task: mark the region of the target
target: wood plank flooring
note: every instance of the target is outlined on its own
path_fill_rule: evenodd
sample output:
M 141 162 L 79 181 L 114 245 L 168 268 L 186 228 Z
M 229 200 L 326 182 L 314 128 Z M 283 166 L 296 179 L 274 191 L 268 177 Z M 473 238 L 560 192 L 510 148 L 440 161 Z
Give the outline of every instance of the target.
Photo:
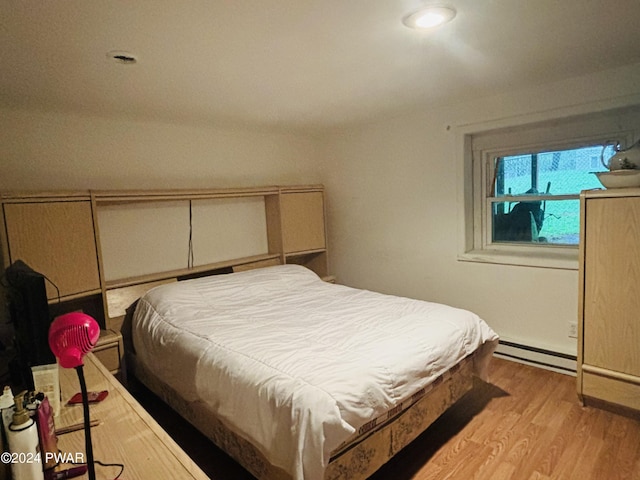
M 467 480 L 471 479 L 482 480 L 640 480 L 640 421 L 595 408 L 581 406 L 576 397 L 576 378 L 497 358 L 493 358 L 491 366 L 489 383 L 481 383 L 436 422 L 421 436 L 372 476 L 370 480 Z M 191 427 L 181 420 L 149 392 L 140 391 L 136 396 L 144 406 L 212 479 L 219 480 L 248 480 L 254 478 Z

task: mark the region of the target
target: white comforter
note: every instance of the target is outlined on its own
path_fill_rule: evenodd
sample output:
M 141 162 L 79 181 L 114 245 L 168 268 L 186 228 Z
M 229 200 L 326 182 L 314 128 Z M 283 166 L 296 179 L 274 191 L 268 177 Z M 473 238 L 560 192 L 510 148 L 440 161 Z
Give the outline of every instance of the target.
M 295 479 L 322 479 L 331 452 L 371 418 L 378 416 L 432 381 L 462 359 L 482 346 L 488 356 L 495 346 L 497 335 L 473 313 L 443 305 L 354 289 L 324 282 L 311 271 L 297 265 L 286 265 L 238 273 L 203 278 L 156 287 L 139 300 L 133 321 L 133 338 L 136 354 L 149 370 L 183 395 L 189 401 L 203 400 L 228 427 L 254 444 L 271 463 L 291 473 Z

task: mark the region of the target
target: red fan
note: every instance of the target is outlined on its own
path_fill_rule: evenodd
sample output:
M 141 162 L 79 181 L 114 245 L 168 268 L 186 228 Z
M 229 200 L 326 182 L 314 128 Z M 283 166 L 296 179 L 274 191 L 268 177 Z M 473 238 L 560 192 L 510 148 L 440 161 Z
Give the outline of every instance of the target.
M 91 316 L 78 312 L 73 312 L 57 317 L 52 323 L 49 330 L 49 344 L 52 351 L 59 360 L 60 365 L 64 368 L 75 368 L 83 364 L 83 357 L 93 349 L 99 337 L 100 331 L 99 325 Z
M 87 390 L 83 370 L 83 357 L 93 349 L 99 337 L 100 331 L 99 325 L 91 316 L 77 312 L 73 312 L 57 317 L 51 324 L 48 337 L 51 350 L 58 359 L 61 366 L 65 368 L 76 368 L 80 384 L 83 401 L 84 424 L 85 430 L 85 442 L 87 457 L 87 465 L 90 480 L 95 480 L 95 469 L 91 437 L 89 404 Z

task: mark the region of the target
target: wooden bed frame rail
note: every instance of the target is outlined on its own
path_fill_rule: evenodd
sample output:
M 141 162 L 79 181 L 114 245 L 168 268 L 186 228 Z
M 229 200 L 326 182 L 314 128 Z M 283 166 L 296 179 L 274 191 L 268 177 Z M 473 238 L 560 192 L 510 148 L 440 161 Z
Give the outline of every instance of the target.
M 351 444 L 346 450 L 338 451 L 331 459 L 325 473 L 325 480 L 364 480 L 370 476 L 402 449 L 421 434 L 450 407 L 472 389 L 477 379 L 474 375 L 474 355 L 471 355 L 434 383 L 433 388 L 407 409 Z M 291 476 L 282 469 L 273 465 L 252 444 L 235 433 L 219 420 L 203 402 L 187 402 L 173 389 L 146 369 L 137 359 L 131 349 L 128 361 L 135 377 L 154 393 L 241 465 L 259 480 L 291 480 Z

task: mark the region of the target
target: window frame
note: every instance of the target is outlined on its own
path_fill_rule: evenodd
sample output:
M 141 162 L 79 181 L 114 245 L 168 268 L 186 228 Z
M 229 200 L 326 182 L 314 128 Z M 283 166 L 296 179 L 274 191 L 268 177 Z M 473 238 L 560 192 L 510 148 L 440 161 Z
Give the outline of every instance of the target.
M 570 245 L 524 242 L 492 242 L 492 200 L 509 201 L 520 201 L 534 198 L 538 200 L 550 199 L 557 200 L 580 198 L 580 193 L 564 195 L 510 196 L 490 197 L 493 180 L 492 170 L 495 158 L 514 155 L 546 152 L 602 145 L 615 140 L 624 148 L 633 144 L 640 135 L 640 122 L 638 128 L 630 128 L 634 120 L 640 118 L 640 110 L 631 106 L 627 110 L 590 114 L 562 119 L 555 119 L 513 126 L 505 126 L 493 129 L 465 129 L 458 132 L 460 136 L 458 143 L 462 148 L 463 167 L 462 176 L 462 207 L 463 213 L 461 242 L 462 246 L 458 255 L 458 260 L 480 262 L 577 270 L 579 245 Z
M 491 196 L 490 193 L 493 188 L 493 180 L 495 172 L 495 158 L 540 153 L 551 151 L 560 151 L 590 147 L 602 146 L 608 139 L 599 138 L 595 140 L 590 138 L 586 143 L 582 139 L 576 142 L 572 141 L 555 142 L 548 144 L 522 147 L 527 151 L 522 151 L 522 148 L 517 148 L 493 150 L 485 150 L 478 153 L 482 158 L 478 159 L 481 164 L 482 187 L 481 192 L 484 205 L 482 212 L 482 224 L 481 228 L 482 234 L 481 248 L 485 250 L 490 249 L 510 251 L 519 251 L 524 246 L 530 246 L 538 251 L 548 248 L 563 248 L 576 249 L 579 245 L 569 245 L 523 242 L 494 242 L 492 233 L 493 229 L 492 203 L 497 202 L 543 201 L 574 200 L 580 200 L 580 193 L 556 195 L 550 194 L 526 195 L 522 194 L 516 195 Z M 612 141 L 621 141 L 617 138 Z

